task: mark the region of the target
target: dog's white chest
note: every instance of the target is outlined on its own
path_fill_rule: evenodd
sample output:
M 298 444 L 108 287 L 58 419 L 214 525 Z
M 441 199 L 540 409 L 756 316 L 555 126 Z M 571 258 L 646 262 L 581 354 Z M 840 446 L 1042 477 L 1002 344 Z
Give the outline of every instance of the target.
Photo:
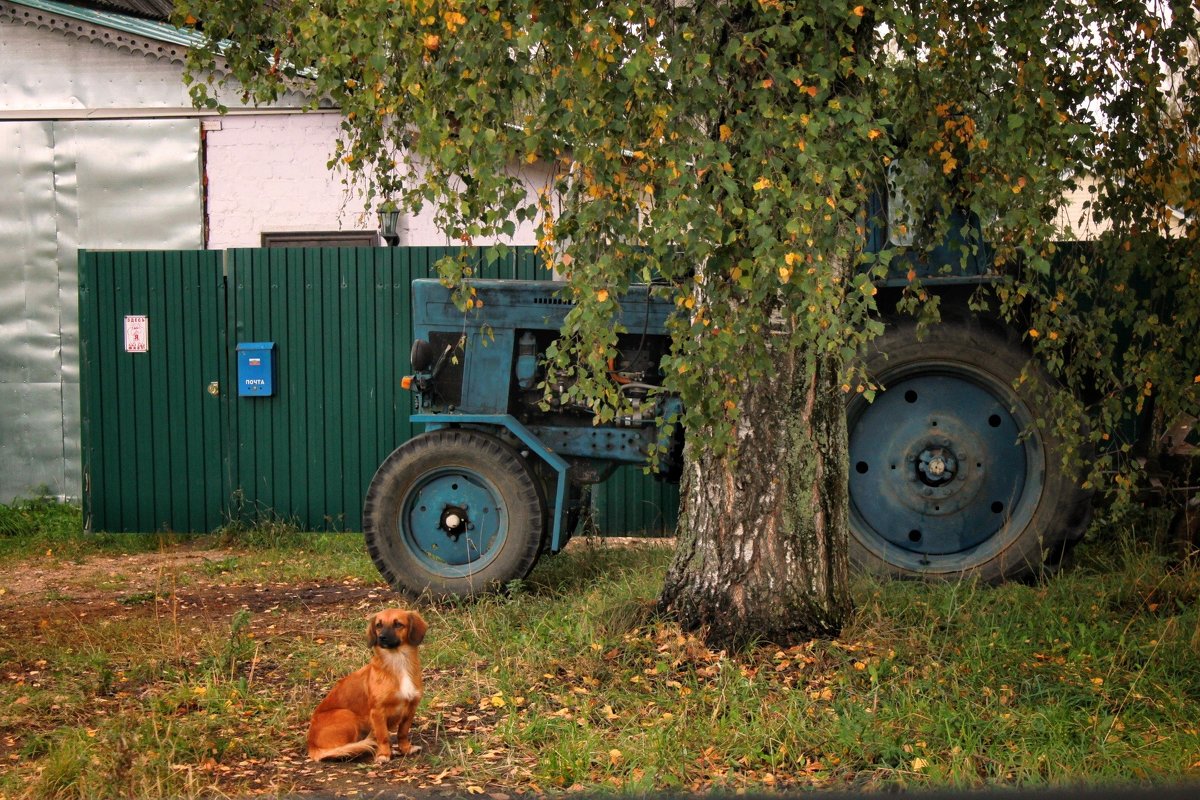
M 420 699 L 420 694 L 407 671 L 401 673 L 401 676 L 398 694 L 402 701 L 414 701 Z
M 421 695 L 411 677 L 409 660 L 403 651 L 395 651 L 385 654 L 392 672 L 399 677 L 399 685 L 396 693 L 399 700 L 409 702 L 419 700 Z

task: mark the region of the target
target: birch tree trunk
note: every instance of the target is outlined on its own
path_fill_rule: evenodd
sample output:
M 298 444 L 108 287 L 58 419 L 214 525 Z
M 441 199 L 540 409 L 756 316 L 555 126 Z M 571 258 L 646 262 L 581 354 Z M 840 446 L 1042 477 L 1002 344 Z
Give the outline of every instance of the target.
M 736 460 L 707 453 L 700 435 L 689 433 L 681 495 L 683 499 L 676 552 L 660 600 L 660 609 L 672 613 L 686 630 L 701 630 L 710 647 L 737 647 L 752 641 L 768 641 L 782 645 L 838 634 L 852 607 L 848 591 L 848 494 L 846 421 L 836 364 L 825 361 L 812 370 L 803 352 L 775 352 L 776 378 L 750 386 L 744 395 Z

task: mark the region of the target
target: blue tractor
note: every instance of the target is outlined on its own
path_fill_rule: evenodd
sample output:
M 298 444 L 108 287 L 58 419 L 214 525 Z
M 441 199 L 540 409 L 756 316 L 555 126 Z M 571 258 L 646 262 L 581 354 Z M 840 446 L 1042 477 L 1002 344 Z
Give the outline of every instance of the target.
M 679 399 L 659 394 L 659 362 L 667 350 L 666 322 L 673 308 L 644 286 L 634 288 L 621 300 L 625 327 L 634 332 L 620 337 L 621 356 L 611 371 L 634 411 L 610 425 L 593 426 L 591 409 L 556 402 L 543 409 L 541 354 L 557 337 L 570 304 L 559 296 L 563 284 L 547 281 L 478 280 L 471 284 L 487 315 L 467 326 L 449 291 L 436 280 L 416 280 L 412 286 L 415 340 L 410 356 L 415 407 L 411 420 L 427 429 L 395 450 L 381 465 L 369 486 L 364 505 L 364 531 L 369 552 L 390 584 L 410 594 L 473 595 L 524 577 L 544 550 L 554 553 L 564 547 L 583 510 L 584 487 L 604 480 L 620 464 L 644 464 L 649 446 L 658 443 L 657 419 L 679 414 Z M 677 474 L 682 440 L 676 436 L 661 464 L 663 476 Z
M 560 296 L 561 284 L 545 281 L 477 281 L 473 285 L 486 311 L 486 325 L 469 323 L 437 280 L 417 280 L 412 289 L 416 341 L 411 354 L 416 422 L 427 429 L 395 450 L 379 468 L 367 491 L 363 527 L 371 556 L 390 584 L 410 594 L 473 595 L 524 577 L 543 551 L 556 552 L 566 544 L 581 511 L 582 487 L 604 480 L 618 464 L 644 464 L 649 446 L 659 444 L 657 420 L 679 412 L 679 400 L 659 392 L 659 363 L 668 346 L 664 324 L 673 307 L 646 287 L 635 287 L 622 303 L 625 330 L 612 373 L 634 408 L 632 415 L 594 427 L 590 408 L 542 404 L 540 356 L 556 337 L 569 306 Z M 1031 400 L 1012 387 L 1029 356 L 999 322 L 954 313 L 971 283 L 944 285 L 946 319 L 920 342 L 913 323 L 897 316 L 866 358 L 882 390 L 872 404 L 856 396 L 848 406 L 853 563 L 872 571 L 904 576 L 978 575 L 989 582 L 1017 578 L 1058 559 L 1082 533 L 1090 514 L 1090 497 L 1064 468 L 1053 436 L 1034 428 Z M 667 443 L 661 470 L 669 478 L 681 457 L 681 441 Z
M 427 430 L 396 449 L 379 468 L 367 491 L 363 515 L 367 549 L 391 585 L 410 594 L 471 596 L 525 577 L 543 551 L 556 552 L 565 545 L 580 514 L 584 487 L 602 481 L 619 464 L 642 464 L 651 445 L 666 446 L 661 473 L 670 478 L 681 457 L 682 439 L 662 443 L 656 421 L 680 412 L 679 400 L 661 392 L 660 358 L 669 350 L 665 324 L 674 308 L 647 286 L 634 287 L 622 300 L 622 334 L 612 374 L 634 411 L 611 424 L 594 426 L 590 408 L 544 402 L 542 358 L 570 307 L 558 283 L 533 281 L 474 281 L 485 314 L 464 315 L 438 280 L 417 280 L 412 287 L 415 342 L 411 355 L 416 412 L 411 419 Z M 968 311 L 973 291 L 996 278 L 986 246 L 967 248 L 950 240 L 923 259 L 896 257 L 878 295 L 886 328 L 864 359 L 880 391 L 872 404 L 855 395 L 848 404 L 852 564 L 873 573 L 920 578 L 975 576 L 990 583 L 1025 577 L 1057 564 L 1082 535 L 1091 515 L 1091 495 L 1064 464 L 1061 445 L 1049 431 L 1035 427 L 1035 398 L 1018 378 L 1031 359 L 1018 334 L 997 317 Z M 919 340 L 914 322 L 894 308 L 914 270 L 940 298 L 942 321 Z M 888 231 L 871 229 L 867 250 L 884 248 Z M 979 228 L 963 219 L 949 227 L 955 237 Z

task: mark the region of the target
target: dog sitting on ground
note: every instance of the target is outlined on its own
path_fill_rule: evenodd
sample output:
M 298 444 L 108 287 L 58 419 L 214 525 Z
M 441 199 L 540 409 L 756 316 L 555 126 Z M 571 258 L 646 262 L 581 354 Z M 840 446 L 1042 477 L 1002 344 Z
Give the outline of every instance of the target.
M 395 608 L 381 611 L 372 617 L 368 633 L 369 644 L 373 653 L 371 661 L 365 666 L 341 679 L 314 711 L 307 737 L 308 756 L 313 760 L 349 759 L 373 753 L 377 762 L 389 761 L 392 754 L 390 732 L 396 730 L 397 748 L 402 755 L 416 754 L 421 748 L 411 744 L 409 734 L 416 708 L 422 696 L 422 681 L 418 647 L 426 634 L 427 624 L 417 612 Z

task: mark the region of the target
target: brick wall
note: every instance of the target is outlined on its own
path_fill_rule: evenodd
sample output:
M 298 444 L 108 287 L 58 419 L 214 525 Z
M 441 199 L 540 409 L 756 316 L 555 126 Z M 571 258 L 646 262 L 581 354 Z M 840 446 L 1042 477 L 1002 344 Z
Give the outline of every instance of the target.
M 205 169 L 207 180 L 206 208 L 209 230 L 208 246 L 214 249 L 261 246 L 261 232 L 348 231 L 377 229 L 375 214 L 364 214 L 361 195 L 348 195 L 339 175 L 327 169 L 341 117 L 335 113 L 234 115 L 206 121 Z M 401 245 L 443 246 L 451 243 L 436 228 L 429 208 L 416 215 L 401 218 Z M 510 244 L 534 244 L 536 239 L 531 225 L 519 226 Z M 545 181 L 545 169 L 536 166 L 525 174 L 530 187 Z M 472 244 L 484 245 L 492 242 L 482 239 Z

